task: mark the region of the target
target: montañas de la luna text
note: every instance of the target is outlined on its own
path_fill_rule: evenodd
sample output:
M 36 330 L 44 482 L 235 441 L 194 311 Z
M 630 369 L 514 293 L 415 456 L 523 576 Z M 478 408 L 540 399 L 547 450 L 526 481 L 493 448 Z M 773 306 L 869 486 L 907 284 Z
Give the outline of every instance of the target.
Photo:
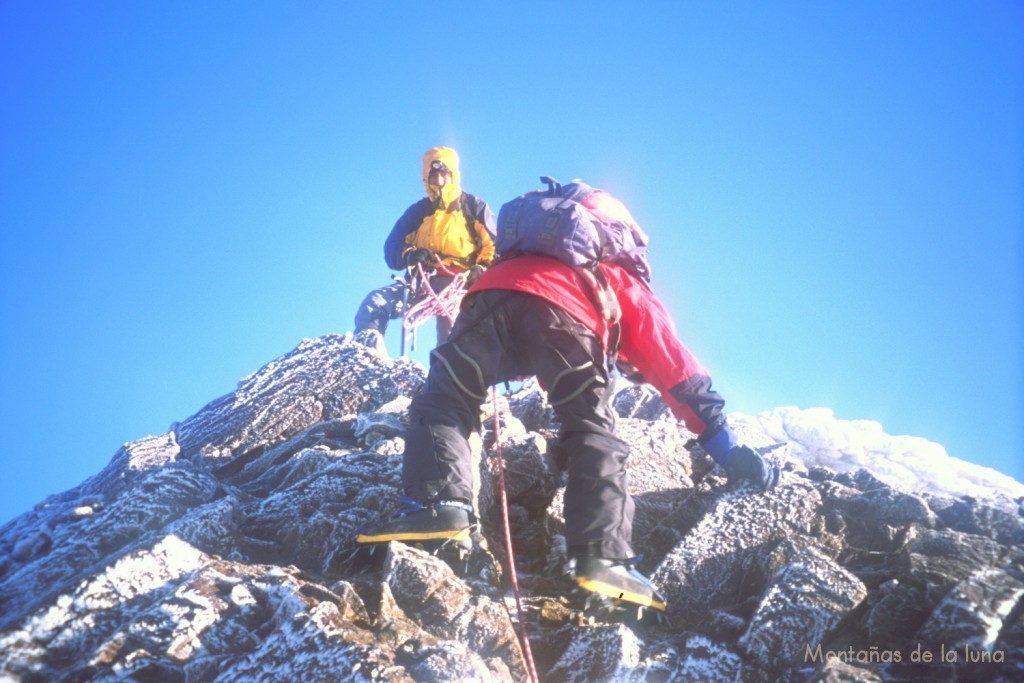
M 877 663 L 881 664 L 894 663 L 954 664 L 1005 663 L 1005 652 L 1001 650 L 989 650 L 963 645 L 952 647 L 941 645 L 937 651 L 925 648 L 920 643 L 907 653 L 897 649 L 888 649 L 872 646 L 867 649 L 855 649 L 851 647 L 845 650 L 823 650 L 820 644 L 813 648 L 808 644 L 805 651 L 804 661 L 817 663 L 838 661 L 845 663 L 868 664 Z

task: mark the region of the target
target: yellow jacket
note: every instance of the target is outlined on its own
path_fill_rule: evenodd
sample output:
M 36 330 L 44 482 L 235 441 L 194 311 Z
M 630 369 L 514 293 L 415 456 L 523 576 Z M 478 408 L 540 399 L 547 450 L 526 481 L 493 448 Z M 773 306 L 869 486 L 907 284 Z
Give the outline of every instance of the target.
M 385 259 L 389 267 L 395 270 L 404 269 L 404 254 L 413 248 L 426 248 L 438 254 L 445 266 L 457 271 L 466 269 L 477 264 L 489 264 L 495 256 L 494 240 L 495 224 L 493 213 L 484 200 L 462 190 L 458 156 L 455 150 L 447 147 L 433 147 L 424 154 L 422 162 L 423 183 L 428 196 L 409 207 L 394 226 L 385 243 Z M 441 160 L 451 172 L 451 181 L 440 189 L 428 183 L 431 162 Z

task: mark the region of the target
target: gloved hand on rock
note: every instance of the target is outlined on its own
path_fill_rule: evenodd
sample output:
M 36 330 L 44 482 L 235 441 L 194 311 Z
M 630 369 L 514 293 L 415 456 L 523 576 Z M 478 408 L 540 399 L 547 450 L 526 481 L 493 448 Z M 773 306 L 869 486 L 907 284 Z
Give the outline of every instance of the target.
M 752 448 L 745 445 L 740 445 L 735 447 L 729 452 L 724 465 L 728 478 L 727 486 L 731 489 L 737 488 L 747 483 L 753 484 L 759 491 L 765 491 L 777 485 L 780 479 L 781 473 L 778 467 Z
M 726 423 L 702 436 L 697 440 L 706 452 L 725 470 L 728 478 L 727 488 L 734 489 L 748 483 L 753 485 L 758 491 L 763 492 L 778 485 L 781 475 L 780 469 L 750 446 L 739 444 L 736 436 Z

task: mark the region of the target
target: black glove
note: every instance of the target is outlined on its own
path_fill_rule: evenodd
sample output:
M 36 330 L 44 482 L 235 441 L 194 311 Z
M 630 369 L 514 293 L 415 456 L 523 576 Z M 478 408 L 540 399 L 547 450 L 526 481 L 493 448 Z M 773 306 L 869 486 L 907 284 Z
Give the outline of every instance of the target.
M 616 361 L 616 368 L 625 380 L 638 385 L 647 383 L 647 381 L 643 375 L 630 363 L 620 357 Z
M 758 490 L 763 492 L 777 485 L 781 475 L 779 468 L 749 446 L 740 445 L 734 447 L 729 453 L 724 468 L 728 476 L 727 487 L 731 489 L 737 488 L 746 483 L 753 484 Z
M 424 248 L 414 248 L 407 252 L 404 257 L 405 263 L 408 268 L 413 268 L 418 264 L 422 264 L 424 268 L 429 271 L 435 267 L 438 259 L 436 254 L 431 250 Z
M 466 275 L 465 284 L 467 287 L 471 287 L 483 273 L 485 270 L 484 266 L 478 264 L 473 266 L 468 270 Z

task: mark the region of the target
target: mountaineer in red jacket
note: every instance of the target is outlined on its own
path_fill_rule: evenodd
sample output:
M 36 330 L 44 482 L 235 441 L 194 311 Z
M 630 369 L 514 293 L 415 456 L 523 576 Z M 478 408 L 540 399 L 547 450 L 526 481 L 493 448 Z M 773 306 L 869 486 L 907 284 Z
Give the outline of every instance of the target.
M 434 350 L 425 390 L 412 401 L 402 475 L 407 507 L 396 518 L 359 533 L 357 543 L 399 541 L 468 541 L 473 524 L 471 451 L 467 439 L 480 425 L 480 408 L 491 385 L 517 377 L 537 375 L 562 426 L 557 452 L 568 475 L 564 505 L 565 535 L 578 586 L 583 590 L 662 611 L 666 604 L 647 579 L 631 567 L 633 503 L 627 491 L 626 463 L 629 446 L 614 434 L 615 415 L 610 405 L 611 370 L 606 363 L 611 328 L 595 305 L 590 286 L 577 270 L 552 257 L 523 254 L 501 259 L 481 275 L 466 297 L 448 341 Z M 780 471 L 750 447 L 739 445 L 723 414 L 724 399 L 712 389 L 709 375 L 679 340 L 667 311 L 645 282 L 617 264 L 600 262 L 599 266 L 622 311 L 618 326 L 619 356 L 658 390 L 677 418 L 696 434 L 705 451 L 726 470 L 730 487 L 749 482 L 762 491 L 777 484 Z

